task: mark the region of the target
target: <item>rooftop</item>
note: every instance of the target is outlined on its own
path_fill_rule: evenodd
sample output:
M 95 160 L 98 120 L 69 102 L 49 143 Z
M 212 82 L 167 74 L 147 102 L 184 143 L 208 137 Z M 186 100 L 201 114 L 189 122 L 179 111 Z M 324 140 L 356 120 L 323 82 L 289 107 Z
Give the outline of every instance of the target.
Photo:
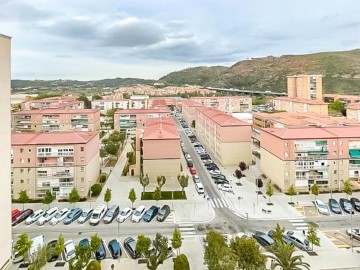
M 252 124 L 250 124 L 240 120 L 232 116 L 215 109 L 211 108 L 203 107 L 196 108 L 196 110 L 200 112 L 207 117 L 221 126 L 248 126 Z
M 161 118 L 152 118 L 147 120 L 145 127 L 143 136 L 143 140 L 149 140 L 154 139 L 152 140 L 167 139 L 179 139 L 180 137 L 174 121 L 173 118 L 169 117 L 163 117 Z
M 292 78 L 303 77 L 307 77 L 318 76 L 323 77 L 323 75 L 317 74 L 310 74 L 312 75 L 306 74 L 308 75 L 302 74 L 304 75 L 291 75 L 286 77 L 288 78 Z
M 96 132 L 82 132 L 64 132 L 58 133 L 54 132 L 50 133 L 13 133 L 11 137 L 11 141 L 12 145 L 47 145 L 70 144 L 83 144 L 89 142 L 93 138 L 99 134 Z
M 359 110 L 360 110 L 360 103 L 356 103 L 354 104 L 353 102 L 352 104 L 346 105 L 346 109 Z
M 207 97 L 203 97 L 199 96 L 201 97 L 191 97 L 190 99 L 198 100 L 207 99 L 215 99 L 213 100 L 220 99 L 237 99 L 252 98 L 249 96 L 223 96 Z
M 14 115 L 19 115 L 46 114 L 79 114 L 94 113 L 99 111 L 99 109 L 79 109 L 73 110 L 65 109 L 47 108 L 43 108 L 45 109 L 29 110 L 25 110 L 12 113 Z
M 297 98 L 285 97 L 277 97 L 272 100 L 278 100 L 291 101 L 297 103 L 303 103 L 317 105 L 326 105 L 328 104 L 322 101 L 306 99 Z
M 121 110 L 122 109 L 115 111 L 115 114 L 154 114 L 159 113 L 163 114 L 164 113 L 169 113 L 169 111 L 168 110 L 160 109 L 133 109 Z
M 182 102 L 182 104 L 185 104 L 189 106 L 190 107 L 202 107 L 204 106 L 200 103 L 191 99 L 184 99 Z

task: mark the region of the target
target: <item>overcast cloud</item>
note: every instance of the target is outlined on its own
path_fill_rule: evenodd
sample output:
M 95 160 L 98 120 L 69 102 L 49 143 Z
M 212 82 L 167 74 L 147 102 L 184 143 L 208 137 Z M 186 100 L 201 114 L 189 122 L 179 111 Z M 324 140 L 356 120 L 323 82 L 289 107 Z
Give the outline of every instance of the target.
M 347 0 L 345 5 L 344 0 L 300 0 L 256 0 L 177 0 L 106 0 L 102 1 L 74 0 L 1 0 L 0 33 L 7 35 L 12 37 L 12 75 L 14 79 L 74 79 L 85 80 L 120 77 L 132 77 L 156 79 L 173 71 L 201 65 L 232 65 L 238 61 L 251 57 L 260 57 L 269 55 L 300 54 L 334 50 L 346 50 L 360 48 L 360 22 L 358 14 L 360 3 L 356 0 Z

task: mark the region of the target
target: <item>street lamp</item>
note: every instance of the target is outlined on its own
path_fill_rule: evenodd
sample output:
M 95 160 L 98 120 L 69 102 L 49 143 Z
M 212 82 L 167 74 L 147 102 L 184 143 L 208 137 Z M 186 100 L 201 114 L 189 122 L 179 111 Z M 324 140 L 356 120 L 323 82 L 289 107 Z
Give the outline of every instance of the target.
M 239 196 L 238 195 L 239 207 L 239 213 L 240 211 L 240 202 L 242 198 L 243 200 L 243 197 Z
M 172 183 L 173 181 L 172 194 L 172 211 L 174 209 L 173 205 L 174 197 L 174 190 L 175 184 L 174 177 L 171 177 Z
M 254 211 L 254 216 L 255 214 L 255 203 L 253 203 Z
M 91 182 L 92 181 L 88 180 L 89 184 L 89 195 L 90 209 L 91 207 Z

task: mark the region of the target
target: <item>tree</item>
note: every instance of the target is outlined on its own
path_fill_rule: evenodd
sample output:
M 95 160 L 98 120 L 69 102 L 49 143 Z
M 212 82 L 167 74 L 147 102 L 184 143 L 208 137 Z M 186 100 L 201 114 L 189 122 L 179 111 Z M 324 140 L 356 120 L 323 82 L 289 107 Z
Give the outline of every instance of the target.
M 98 94 L 94 94 L 92 97 L 93 102 L 95 100 L 101 100 L 102 98 L 102 96 Z
M 141 235 L 138 235 L 136 243 L 136 251 L 144 255 L 145 258 L 149 258 L 150 254 L 149 250 L 150 248 L 151 242 L 150 238 L 149 238 L 144 235 L 140 234 Z
M 174 260 L 174 270 L 190 270 L 190 267 L 189 262 L 185 254 L 179 254 Z
M 120 133 L 117 131 L 113 131 L 109 137 L 109 140 L 115 143 L 119 143 L 120 139 Z
M 32 239 L 31 241 L 26 233 L 22 233 L 19 237 L 14 246 L 14 251 L 19 253 L 18 254 L 18 255 L 23 257 L 24 259 L 24 261 L 28 261 L 29 257 L 29 251 L 32 244 Z
M 156 207 L 159 200 L 160 200 L 162 195 L 161 193 L 161 189 L 158 187 L 156 187 L 155 191 L 153 193 L 153 199 L 156 200 Z
M 205 249 L 204 259 L 204 263 L 208 266 L 208 270 L 216 270 L 221 269 L 234 270 L 236 262 L 236 256 L 232 253 L 230 249 L 225 242 L 225 240 L 222 234 L 218 232 L 214 231 L 207 232 L 206 240 L 208 244 Z
M 47 190 L 43 199 L 43 203 L 48 205 L 48 208 L 50 208 L 50 204 L 55 200 L 55 196 L 52 194 L 50 190 Z
M 131 146 L 134 152 L 135 150 L 136 152 L 136 137 L 132 137 L 131 140 Z
M 279 224 L 277 222 L 277 225 L 274 231 L 273 230 L 272 238 L 277 242 L 283 242 L 283 235 L 285 231 L 285 228 L 281 228 Z
M 75 187 L 74 187 L 71 192 L 70 192 L 68 201 L 71 203 L 74 203 L 75 205 L 75 203 L 80 201 L 80 197 L 78 193 L 78 192 Z
M 117 156 L 119 149 L 120 145 L 111 141 L 108 141 L 108 142 L 105 146 L 104 148 L 106 152 L 110 155 L 115 156 Z
M 157 233 L 154 240 L 152 242 L 154 250 L 150 255 L 148 259 L 147 264 L 148 269 L 152 270 L 156 270 L 160 264 L 164 264 L 163 263 L 167 258 L 169 253 L 168 246 L 168 241 L 167 237 L 164 236 L 159 233 Z
M 271 204 L 271 197 L 273 196 L 274 192 L 274 188 L 272 183 L 270 182 L 268 182 L 266 188 L 266 194 L 268 195 L 269 199 L 269 204 Z
M 237 169 L 236 171 L 235 169 L 235 175 L 237 179 L 239 179 L 243 176 L 241 170 Z
M 24 204 L 29 202 L 29 196 L 28 196 L 26 191 L 25 190 L 21 190 L 19 193 L 19 195 L 18 202 L 23 204 L 23 212 L 24 210 Z
M 175 228 L 173 234 L 171 241 L 171 244 L 173 248 L 177 250 L 177 255 L 179 255 L 180 249 L 182 245 L 182 238 L 180 230 L 177 228 Z
M 189 177 L 188 175 L 184 176 L 186 175 L 178 175 L 177 178 L 179 183 L 182 188 L 182 193 L 184 193 L 184 188 L 187 187 L 188 187 L 188 183 Z
M 134 188 L 130 189 L 128 198 L 131 202 L 132 203 L 132 207 L 133 209 L 133 205 L 137 198 Z
M 103 164 L 103 158 L 104 158 L 108 155 L 107 151 L 103 148 L 101 148 L 100 151 L 100 155 L 102 166 Z
M 101 270 L 101 266 L 100 262 L 96 260 L 92 260 L 87 266 L 86 270 Z
M 84 103 L 84 108 L 87 109 L 91 109 L 91 102 L 84 93 L 80 95 L 77 99 L 79 101 L 83 101 Z
M 239 163 L 239 167 L 241 171 L 242 171 L 246 170 L 247 166 L 245 162 L 243 162 L 243 161 Z
M 30 261 L 31 263 L 28 268 L 30 270 L 40 270 L 47 262 L 47 257 L 48 251 L 46 246 L 44 246 L 33 252 L 30 256 Z
M 317 185 L 318 184 L 313 184 L 311 187 L 311 192 L 315 197 L 315 201 L 316 199 L 316 198 L 319 194 L 319 189 Z
M 91 236 L 90 245 L 90 249 L 93 253 L 97 253 L 95 252 L 100 248 L 101 244 L 101 239 L 97 234 L 96 232 L 96 234 Z
M 331 103 L 328 105 L 329 109 L 337 112 L 341 112 L 344 108 L 344 103 L 340 102 L 342 101 L 336 100 L 332 103 Z
M 231 251 L 236 255 L 236 259 L 239 269 L 252 270 L 265 269 L 266 263 L 266 257 L 261 251 L 255 239 L 251 238 L 244 237 L 238 238 L 240 237 L 236 237 L 231 240 L 230 247 Z
M 107 188 L 107 189 L 104 195 L 104 200 L 107 204 L 108 207 L 108 202 L 111 201 L 112 195 L 111 189 Z
M 75 257 L 69 261 L 70 270 L 71 269 L 76 270 L 80 270 L 87 266 L 91 258 L 91 254 L 90 247 L 89 245 L 76 245 L 75 248 Z
M 98 183 L 94 184 L 91 188 L 91 196 L 97 196 L 101 193 L 102 189 L 102 186 Z
M 121 149 L 123 149 L 125 140 L 126 140 L 126 134 L 122 132 L 121 132 L 119 136 L 119 141 L 121 145 Z
M 149 183 L 149 177 L 147 173 L 144 177 L 144 175 L 140 175 L 140 183 L 143 187 L 143 192 L 145 192 L 145 188 Z
M 344 186 L 343 190 L 346 195 L 347 199 L 349 194 L 350 196 L 353 192 L 352 185 L 351 186 L 351 182 L 349 179 L 343 182 Z
M 277 267 L 284 270 L 300 270 L 304 268 L 306 269 L 310 269 L 310 265 L 307 263 L 302 261 L 302 260 L 304 256 L 300 255 L 294 256 L 295 249 L 294 245 L 287 244 L 282 242 L 269 246 L 268 251 L 272 254 L 268 256 L 272 261 L 271 265 L 271 269 L 277 269 Z
M 297 192 L 295 187 L 293 184 L 289 187 L 288 191 L 288 195 L 292 196 L 291 197 L 291 203 L 293 202 L 292 200 L 293 196 L 297 194 Z
M 313 249 L 314 244 L 315 246 L 319 246 L 320 248 L 320 239 L 317 235 L 316 228 L 312 225 L 311 224 L 308 228 L 307 240 L 312 244 L 312 251 Z
M 64 238 L 62 234 L 60 234 L 58 239 L 56 245 L 55 244 L 54 254 L 58 256 L 64 251 L 65 247 L 65 242 Z
M 164 185 L 166 181 L 166 177 L 164 176 L 158 176 L 157 178 L 157 182 L 160 189 L 160 192 L 163 185 Z

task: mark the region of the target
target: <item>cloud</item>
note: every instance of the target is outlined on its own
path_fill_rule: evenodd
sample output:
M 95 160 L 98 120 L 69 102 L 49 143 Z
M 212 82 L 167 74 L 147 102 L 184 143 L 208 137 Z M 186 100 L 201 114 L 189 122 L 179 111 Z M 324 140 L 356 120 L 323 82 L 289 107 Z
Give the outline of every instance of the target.
M 341 29 L 355 28 L 359 26 L 360 26 L 360 20 L 356 20 L 356 21 L 349 22 L 338 25 L 338 28 Z
M 38 9 L 37 7 L 23 3 L 19 3 L 7 1 L 6 3 L 1 6 L 2 13 L 1 11 L 0 21 L 10 21 L 20 23 L 26 23 L 39 21 L 45 19 L 47 19 L 51 17 L 52 12 L 49 12 L 49 10 Z

